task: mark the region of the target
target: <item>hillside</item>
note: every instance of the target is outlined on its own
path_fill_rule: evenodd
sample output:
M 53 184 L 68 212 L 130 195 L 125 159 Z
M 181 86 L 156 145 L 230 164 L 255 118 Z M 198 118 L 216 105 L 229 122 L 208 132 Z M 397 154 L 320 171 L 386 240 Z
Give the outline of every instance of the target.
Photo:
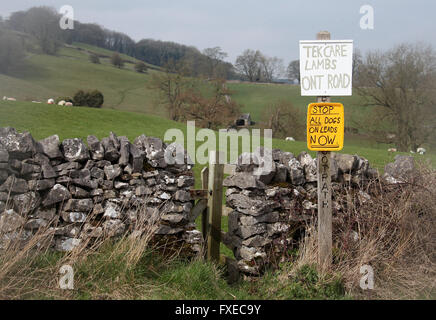
M 113 52 L 108 50 L 81 43 L 74 43 L 73 45 L 62 47 L 57 56 L 53 56 L 41 54 L 29 54 L 24 64 L 8 75 L 0 75 L 0 96 L 14 97 L 21 101 L 30 101 L 35 100 L 42 101 L 60 96 L 71 96 L 79 89 L 99 89 L 104 95 L 105 99 L 104 108 L 144 113 L 165 116 L 165 109 L 158 107 L 158 94 L 146 86 L 152 73 L 159 72 L 159 67 L 148 65 L 149 69 L 148 74 L 140 74 L 134 71 L 133 66 L 137 60 L 126 55 L 120 55 L 126 63 L 123 69 L 119 69 L 111 65 L 109 59 Z M 233 99 L 243 106 L 242 111 L 250 113 L 255 122 L 261 122 L 265 108 L 273 103 L 283 100 L 290 101 L 304 111 L 309 103 L 314 101 L 309 97 L 301 97 L 298 86 L 279 84 L 233 83 L 227 83 L 233 94 Z M 372 110 L 359 107 L 359 100 L 358 96 L 335 98 L 346 106 L 346 114 L 348 126 L 364 129 L 361 119 Z M 94 64 L 89 61 L 89 53 L 99 54 L 101 64 Z

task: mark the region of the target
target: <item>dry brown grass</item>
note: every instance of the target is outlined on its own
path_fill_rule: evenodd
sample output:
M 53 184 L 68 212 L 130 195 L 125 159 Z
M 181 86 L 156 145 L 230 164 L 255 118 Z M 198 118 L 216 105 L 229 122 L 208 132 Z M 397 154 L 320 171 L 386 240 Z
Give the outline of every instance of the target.
M 137 284 L 141 287 L 139 289 L 130 278 L 132 272 L 140 263 L 146 252 L 165 251 L 165 248 L 159 248 L 153 245 L 152 238 L 157 227 L 159 219 L 150 219 L 145 212 L 145 208 L 138 208 L 137 213 L 138 218 L 130 230 L 121 236 L 114 239 L 103 236 L 95 238 L 86 238 L 76 247 L 72 251 L 63 253 L 53 252 L 49 245 L 53 238 L 55 232 L 48 227 L 39 229 L 37 233 L 24 242 L 11 241 L 3 246 L 0 250 L 0 299 L 32 299 L 36 298 L 65 299 L 72 299 L 80 297 L 80 292 L 86 292 L 86 296 L 81 298 L 98 299 L 122 299 L 137 298 L 139 293 L 143 294 L 147 292 L 152 293 L 154 289 L 153 285 Z M 69 265 L 73 267 L 74 273 L 74 290 L 63 290 L 59 288 L 60 268 L 64 265 Z M 23 228 L 17 231 L 17 236 L 23 236 L 27 233 Z M 167 263 L 174 259 L 174 255 L 165 257 Z M 151 264 L 149 272 L 154 272 Z M 0 233 L 0 240 L 5 235 Z M 164 212 L 158 212 L 159 216 Z
M 355 194 L 346 193 L 341 195 L 336 195 L 338 200 L 348 202 L 347 211 L 334 218 L 333 227 L 333 264 L 328 272 L 323 272 L 324 276 L 338 273 L 342 276 L 347 293 L 355 298 L 366 299 L 435 299 L 436 269 L 436 188 L 436 171 L 428 167 L 421 167 L 419 177 L 409 183 L 394 185 L 388 185 L 374 182 L 360 189 L 371 194 L 371 200 L 365 202 Z M 313 264 L 317 262 L 316 225 L 310 225 L 300 248 L 300 254 L 296 264 L 297 268 L 306 264 Z M 364 265 L 370 265 L 374 271 L 374 290 L 362 290 L 359 285 L 362 275 L 359 268 Z M 353 240 L 353 231 L 354 236 L 358 235 L 358 240 Z

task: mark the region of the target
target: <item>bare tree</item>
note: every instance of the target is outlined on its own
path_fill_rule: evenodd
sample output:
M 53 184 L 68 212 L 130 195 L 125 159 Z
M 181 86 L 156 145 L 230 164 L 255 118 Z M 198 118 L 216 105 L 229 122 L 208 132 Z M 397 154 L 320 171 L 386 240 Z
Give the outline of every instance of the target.
M 213 48 L 207 48 L 203 50 L 203 54 L 208 58 L 208 73 L 210 78 L 222 78 L 224 77 L 223 72 L 225 70 L 219 70 L 222 68 L 219 68 L 223 61 L 228 55 L 227 53 L 223 51 L 220 47 L 215 47 Z
M 260 80 L 261 74 L 260 64 L 260 60 L 262 56 L 261 52 L 258 50 L 255 51 L 250 49 L 246 49 L 241 55 L 236 58 L 235 67 L 238 72 L 250 81 L 252 82 Z
M 428 140 L 436 131 L 436 97 L 435 93 L 436 75 L 436 57 L 435 52 L 431 46 L 402 44 L 384 53 L 378 52 L 369 52 L 359 68 L 358 92 L 366 100 L 365 104 L 381 109 L 384 116 L 395 128 L 397 150 L 402 151 L 414 150 Z
M 199 91 L 198 87 L 192 87 L 185 91 L 182 96 L 183 106 L 183 115 L 181 120 L 196 120 L 202 128 L 217 129 L 221 126 L 227 126 L 233 122 L 236 117 L 240 114 L 240 105 L 227 98 L 232 94 L 225 85 L 224 80 L 217 79 L 212 82 L 212 94 L 206 96 Z
M 353 79 L 354 82 L 358 82 L 359 70 L 359 69 L 363 62 L 362 54 L 361 54 L 360 50 L 356 48 L 353 53 L 353 57 L 352 74 Z
M 299 84 L 300 82 L 300 60 L 295 60 L 290 62 L 287 68 L 287 75 L 289 80 L 297 80 Z
M 284 69 L 283 64 L 283 60 L 279 58 L 275 57 L 270 57 L 263 55 L 261 55 L 259 59 L 259 63 L 261 67 L 263 78 L 266 82 L 272 82 L 274 78 L 278 77 L 281 73 L 282 74 Z
M 183 114 L 182 106 L 184 102 L 183 99 L 186 91 L 190 87 L 192 87 L 192 81 L 185 76 L 189 74 L 189 71 L 184 64 L 176 63 L 171 59 L 164 67 L 164 72 L 159 72 L 153 73 L 150 82 L 148 83 L 148 87 L 159 92 L 160 101 L 166 108 L 170 119 L 176 121 L 180 121 Z

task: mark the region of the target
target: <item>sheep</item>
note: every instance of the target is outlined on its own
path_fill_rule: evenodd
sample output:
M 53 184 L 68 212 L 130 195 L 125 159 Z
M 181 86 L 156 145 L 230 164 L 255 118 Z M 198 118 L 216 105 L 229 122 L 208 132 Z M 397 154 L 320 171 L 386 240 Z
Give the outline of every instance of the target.
M 65 105 L 66 106 L 68 107 L 72 107 L 73 105 L 74 104 L 70 102 L 66 102 Z
M 10 101 L 17 101 L 15 98 L 9 97 L 4 96 L 3 99 L 3 100 Z
M 296 140 L 292 137 L 286 137 L 285 140 L 288 141 L 294 141 Z
M 32 101 L 32 103 L 35 103 L 40 104 L 42 102 L 36 101 Z
M 421 147 L 419 148 L 417 148 L 417 153 L 418 153 L 422 155 L 424 155 L 426 153 L 426 149 Z
M 50 104 L 54 104 L 55 100 L 54 102 L 54 99 L 48 99 L 47 103 Z
M 59 107 L 60 106 L 64 106 L 66 102 L 65 100 L 62 100 L 58 102 Z
M 388 152 L 397 152 L 397 149 L 395 148 L 390 148 L 389 147 Z

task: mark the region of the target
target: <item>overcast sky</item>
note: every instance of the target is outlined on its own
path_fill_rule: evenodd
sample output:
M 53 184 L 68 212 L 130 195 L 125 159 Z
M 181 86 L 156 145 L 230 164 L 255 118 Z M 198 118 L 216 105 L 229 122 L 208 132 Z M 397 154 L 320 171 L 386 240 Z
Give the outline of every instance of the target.
M 258 49 L 267 55 L 282 58 L 287 64 L 290 60 L 298 59 L 298 41 L 314 39 L 317 32 L 323 30 L 331 31 L 332 39 L 354 39 L 355 46 L 365 52 L 371 49 L 386 49 L 402 42 L 429 42 L 436 48 L 436 0 L 331 0 L 327 1 L 303 0 L 170 0 L 21 0 L 0 0 L 0 15 L 6 17 L 12 12 L 40 5 L 54 6 L 58 11 L 63 5 L 71 5 L 74 9 L 75 20 L 83 22 L 95 22 L 109 29 L 126 33 L 135 40 L 150 38 L 175 42 L 195 46 L 201 50 L 205 48 L 219 46 L 229 54 L 228 61 L 232 62 L 245 48 Z M 362 16 L 359 11 L 362 5 L 371 5 L 374 10 L 374 30 L 362 30 L 358 24 Z

